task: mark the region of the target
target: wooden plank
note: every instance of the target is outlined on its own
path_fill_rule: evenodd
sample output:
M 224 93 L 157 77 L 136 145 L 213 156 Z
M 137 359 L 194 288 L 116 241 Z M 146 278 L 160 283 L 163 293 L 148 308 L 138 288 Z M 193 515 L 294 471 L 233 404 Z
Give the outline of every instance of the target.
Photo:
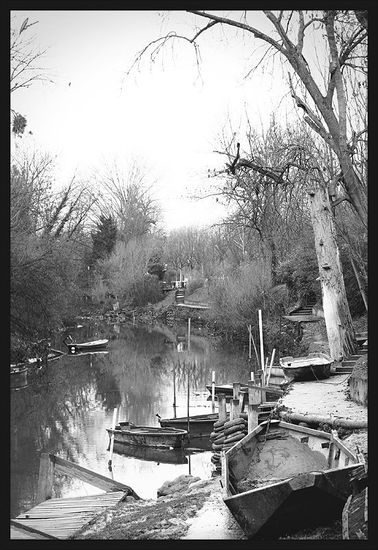
M 248 387 L 253 387 L 259 390 L 261 394 L 267 391 L 270 393 L 272 393 L 282 396 L 284 395 L 284 391 L 279 389 L 272 386 L 258 385 L 254 384 L 250 385 L 251 384 L 249 381 L 248 383 Z
M 46 539 L 56 539 L 56 537 L 50 535 L 40 531 L 32 527 L 26 525 L 11 518 L 10 522 L 11 528 L 14 527 L 15 529 L 14 535 L 17 533 L 22 534 L 18 531 L 25 532 L 31 536 L 19 537 L 22 538 Z M 11 530 L 11 538 L 19 538 L 15 536 L 12 536 L 12 528 Z
M 134 492 L 132 488 L 124 484 L 102 475 L 57 456 L 51 454 L 49 455 L 55 466 L 55 472 L 64 475 L 66 475 L 80 479 L 83 481 L 95 486 L 106 491 L 113 491 L 122 490 L 137 499 L 141 498 Z
M 80 529 L 86 524 L 96 515 L 103 510 L 116 504 L 125 496 L 125 491 L 116 491 L 99 495 L 80 497 L 74 497 L 66 499 L 50 499 L 39 504 L 27 512 L 19 515 L 16 519 L 17 523 L 26 528 L 33 529 L 43 534 L 48 535 L 53 538 L 66 539 Z
M 226 497 L 230 495 L 230 492 L 228 484 L 229 475 L 228 466 L 228 462 L 225 456 L 225 452 L 221 450 L 221 475 L 223 490 L 223 496 Z

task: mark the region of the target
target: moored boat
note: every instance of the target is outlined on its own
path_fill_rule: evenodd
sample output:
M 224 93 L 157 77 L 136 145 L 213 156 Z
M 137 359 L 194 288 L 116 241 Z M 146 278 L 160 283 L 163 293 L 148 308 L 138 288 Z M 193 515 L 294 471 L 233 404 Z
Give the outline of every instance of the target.
M 185 430 L 168 427 L 164 428 L 160 427 L 137 426 L 130 422 L 125 421 L 116 425 L 114 430 L 109 428 L 107 430 L 110 438 L 114 434 L 114 443 L 126 443 L 130 445 L 135 445 L 157 447 L 178 448 L 183 447 L 188 440 L 188 432 Z
M 69 334 L 63 341 L 66 346 L 67 346 L 68 350 L 68 354 L 73 355 L 83 352 L 94 352 L 98 350 L 103 350 L 107 347 L 109 340 L 107 339 L 101 339 L 92 341 L 84 342 L 79 343 L 74 341 Z
M 222 483 L 224 491 L 223 500 L 249 539 L 256 538 L 268 540 L 276 539 L 281 535 L 320 525 L 328 525 L 333 521 L 340 518 L 345 503 L 349 494 L 349 478 L 351 471 L 359 465 L 357 457 L 332 434 L 280 421 L 273 420 L 259 425 L 230 449 L 222 454 Z
M 145 461 L 170 464 L 187 464 L 188 460 L 184 452 L 184 448 L 175 448 L 159 447 L 141 446 L 132 444 L 122 443 L 115 441 L 113 445 L 113 451 L 118 454 L 134 458 Z
M 294 358 L 290 356 L 284 357 L 279 360 L 282 367 L 285 378 L 289 381 L 300 381 L 324 379 L 330 377 L 333 359 L 325 353 L 319 352 L 307 356 Z
M 189 429 L 190 435 L 197 438 L 204 437 L 208 437 L 212 431 L 214 423 L 218 420 L 218 413 L 209 413 L 205 414 L 189 416 Z M 187 430 L 188 424 L 188 417 L 168 418 L 161 418 L 158 414 L 157 416 L 161 427 L 172 427 Z

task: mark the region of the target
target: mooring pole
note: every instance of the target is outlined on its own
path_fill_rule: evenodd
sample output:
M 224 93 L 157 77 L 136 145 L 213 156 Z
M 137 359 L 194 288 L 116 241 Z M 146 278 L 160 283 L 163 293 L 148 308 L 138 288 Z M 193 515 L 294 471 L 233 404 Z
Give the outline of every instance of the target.
M 174 399 L 173 403 L 174 413 L 174 418 L 176 418 L 176 388 L 175 371 L 175 362 L 173 365 L 173 393 Z
M 191 324 L 191 319 L 192 318 L 188 317 L 188 334 L 187 338 L 188 342 L 188 353 L 190 350 L 190 340 Z
M 261 364 L 261 368 L 263 371 L 262 377 L 264 380 L 264 369 L 265 363 L 264 359 L 263 340 L 262 318 L 262 312 L 260 308 L 258 311 L 259 322 L 260 340 L 260 350 Z
M 212 413 L 216 412 L 215 411 L 215 371 L 212 371 Z
M 188 443 L 190 440 L 190 418 L 189 414 L 190 406 L 190 364 L 188 360 L 188 371 L 187 390 L 187 423 L 188 439 Z
M 108 469 L 111 473 L 112 469 L 112 460 L 114 441 L 114 432 L 117 420 L 118 408 L 119 407 L 115 407 L 113 412 L 112 431 L 109 454 Z

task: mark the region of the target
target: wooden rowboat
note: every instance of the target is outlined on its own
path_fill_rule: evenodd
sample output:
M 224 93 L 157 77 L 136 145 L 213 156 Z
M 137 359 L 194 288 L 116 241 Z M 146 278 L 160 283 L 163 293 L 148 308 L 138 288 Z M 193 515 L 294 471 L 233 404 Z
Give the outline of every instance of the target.
M 284 534 L 295 532 L 301 529 L 322 525 L 328 525 L 337 518 L 341 518 L 342 511 L 349 494 L 349 475 L 359 464 L 355 455 L 332 434 L 276 420 L 261 424 L 227 451 L 221 453 L 223 496 L 223 500 L 249 539 L 273 540 Z
M 69 334 L 63 341 L 66 346 L 67 346 L 69 355 L 74 355 L 78 353 L 85 352 L 94 352 L 98 350 L 102 350 L 107 347 L 109 340 L 107 339 L 102 339 L 93 341 L 78 343 L 73 341 L 72 337 Z
M 188 464 L 188 459 L 185 454 L 183 448 L 154 447 L 133 445 L 134 444 L 119 443 L 115 441 L 113 446 L 113 450 L 115 453 L 140 460 L 160 463 L 173 464 Z M 108 449 L 109 451 L 110 445 Z
M 281 358 L 280 361 L 285 377 L 288 381 L 299 381 L 323 379 L 328 378 L 331 373 L 331 366 L 333 362 L 332 358 L 326 354 L 319 352 L 317 353 L 307 355 L 309 356 L 294 358 L 290 356 Z
M 121 422 L 113 429 L 107 429 L 110 438 L 114 433 L 114 442 L 132 445 L 173 448 L 179 448 L 184 446 L 188 439 L 188 432 L 185 430 L 174 428 L 169 428 L 141 426 L 137 426 L 130 422 Z
M 218 413 L 210 413 L 206 414 L 189 416 L 189 426 L 190 436 L 198 438 L 205 437 L 209 437 L 209 436 L 213 429 L 214 422 L 216 422 L 219 417 Z M 188 417 L 168 418 L 161 418 L 157 415 L 161 427 L 171 427 L 186 430 L 188 426 Z

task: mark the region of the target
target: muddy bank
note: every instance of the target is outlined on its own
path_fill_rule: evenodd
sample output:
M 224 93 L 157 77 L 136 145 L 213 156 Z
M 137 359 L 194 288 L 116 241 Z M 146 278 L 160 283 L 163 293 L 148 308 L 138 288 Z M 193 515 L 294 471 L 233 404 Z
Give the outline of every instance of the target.
M 207 503 L 219 501 L 222 506 L 219 479 L 199 480 L 190 476 L 179 476 L 172 485 L 167 495 L 162 489 L 163 495 L 156 500 L 133 501 L 123 502 L 97 516 L 73 538 L 78 539 L 111 539 L 135 540 L 158 539 L 179 539 L 187 537 L 192 538 L 190 528 L 194 519 Z M 236 533 L 238 538 L 243 536 L 242 532 L 231 518 L 232 534 Z

